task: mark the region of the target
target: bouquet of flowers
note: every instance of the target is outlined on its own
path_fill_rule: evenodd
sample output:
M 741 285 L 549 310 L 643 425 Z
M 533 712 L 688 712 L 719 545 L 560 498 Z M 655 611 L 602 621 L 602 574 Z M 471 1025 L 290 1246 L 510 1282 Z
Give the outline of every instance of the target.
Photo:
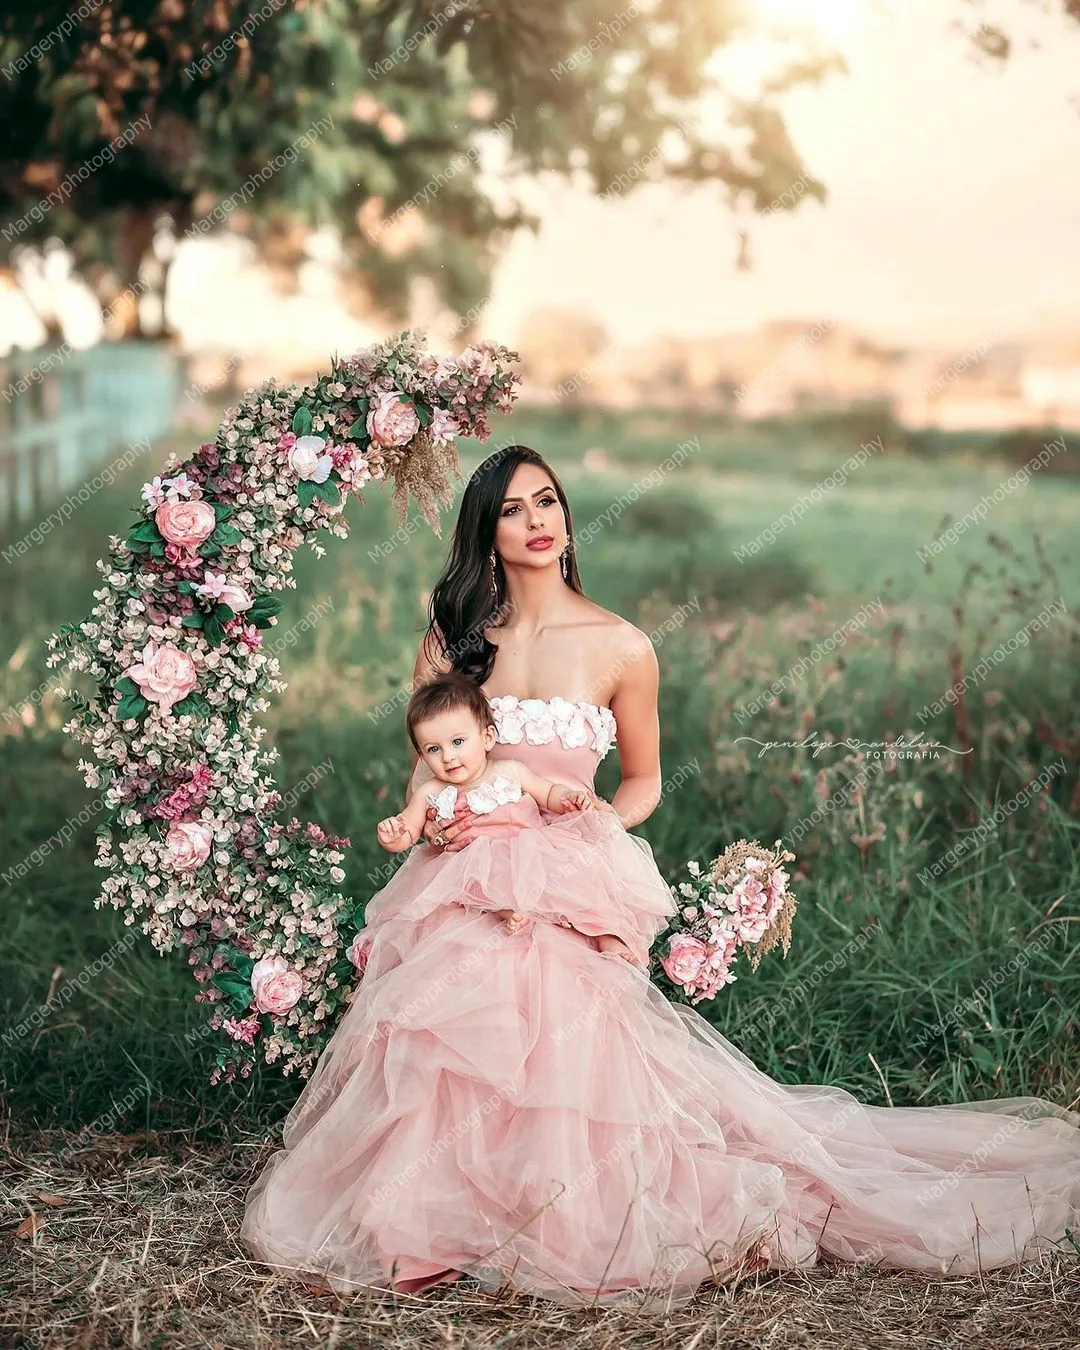
M 716 859 L 705 874 L 695 859 L 686 863 L 691 879 L 670 888 L 680 906 L 666 933 L 666 953 L 652 958 L 669 982 L 693 1004 L 715 996 L 719 989 L 737 979 L 730 969 L 740 949 L 745 949 L 754 971 L 764 953 L 779 943 L 787 955 L 797 898 L 788 888 L 789 876 L 782 864 L 794 861 L 794 855 L 784 850 L 779 840 L 771 851 L 757 843 L 739 840 Z
M 266 382 L 226 412 L 215 439 L 181 462 L 175 454 L 145 488 L 127 533 L 110 537 L 92 614 L 50 637 L 48 665 L 84 672 L 97 686 L 91 697 L 69 690 L 75 714 L 64 730 L 93 757 L 78 761 L 88 787 L 102 789 L 96 864 L 105 872 L 96 905 L 113 905 L 160 952 L 182 950 L 193 972 L 196 1001 L 208 1005 L 207 1030 L 219 1036 L 211 1082 L 248 1076 L 257 1057 L 308 1077 L 347 1000 L 364 952 L 356 940 L 363 913 L 340 890 L 347 839 L 282 815 L 287 803 L 268 770 L 277 756 L 257 718 L 269 708 L 268 694 L 284 689 L 277 657 L 288 642 L 273 637 L 283 589 L 295 587 L 292 555 L 305 543 L 321 556 L 320 536 L 348 537 L 344 505 L 367 485 L 391 482 L 397 515 L 403 522 L 410 495 L 438 533 L 438 506 L 452 502 L 451 475 L 459 476 L 458 437 L 488 438 L 491 416 L 511 408 L 517 385 L 516 353 L 486 340 L 453 357 L 429 355 L 418 330 L 406 331 L 343 361 L 303 389 Z

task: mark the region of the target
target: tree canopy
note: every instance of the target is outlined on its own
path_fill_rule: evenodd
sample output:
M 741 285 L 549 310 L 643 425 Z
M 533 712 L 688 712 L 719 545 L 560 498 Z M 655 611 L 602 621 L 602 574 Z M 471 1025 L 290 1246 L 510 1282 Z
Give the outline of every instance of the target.
M 289 273 L 303 257 L 311 229 L 334 225 L 363 300 L 395 319 L 405 313 L 412 281 L 427 276 L 446 305 L 465 313 L 486 295 L 494 253 L 509 231 L 535 222 L 513 189 L 513 174 L 554 169 L 607 194 L 661 179 L 716 184 L 728 197 L 773 210 L 825 192 L 795 151 L 777 101 L 785 91 L 843 66 L 839 56 L 815 46 L 794 47 L 754 98 L 732 98 L 711 68 L 713 56 L 752 25 L 752 7 L 734 0 L 630 0 L 616 13 L 608 0 L 153 0 L 10 0 L 0 18 L 0 261 L 21 247 L 59 237 L 104 305 L 166 273 L 153 245 L 165 218 L 176 238 L 226 227 L 256 240 L 267 261 Z M 727 123 L 719 139 L 699 132 L 694 109 L 703 94 L 721 99 Z M 496 192 L 484 180 L 481 146 L 501 141 L 504 172 Z

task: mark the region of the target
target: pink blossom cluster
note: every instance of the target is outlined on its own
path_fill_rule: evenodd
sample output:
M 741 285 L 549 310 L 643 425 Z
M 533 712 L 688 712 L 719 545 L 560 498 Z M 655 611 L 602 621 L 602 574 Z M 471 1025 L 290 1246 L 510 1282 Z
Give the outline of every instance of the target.
M 487 438 L 491 412 L 508 410 L 515 396 L 514 352 L 484 342 L 454 358 L 429 355 L 420 332 L 411 330 L 341 362 L 303 390 L 266 381 L 225 413 L 216 437 L 180 464 L 174 454 L 142 491 L 142 517 L 126 540 L 112 535 L 90 616 L 50 637 L 49 666 L 65 663 L 97 684 L 93 698 L 74 692 L 75 713 L 64 730 L 94 756 L 79 763 L 89 786 L 105 788 L 96 862 L 105 874 L 95 903 L 115 906 L 161 952 L 183 948 L 213 1028 L 222 1032 L 212 1082 L 248 1075 L 256 1054 L 302 1076 L 309 1075 L 362 967 L 355 905 L 340 892 L 347 840 L 315 824 L 274 819 L 282 804 L 258 718 L 284 684 L 260 631 L 275 624 L 279 593 L 295 587 L 292 555 L 305 542 L 320 556 L 319 532 L 348 537 L 344 506 L 365 484 L 389 479 L 400 461 L 430 444 L 450 448 L 459 434 Z
M 715 997 L 720 989 L 736 980 L 731 968 L 739 952 L 758 943 L 775 921 L 787 897 L 789 876 L 781 864 L 782 850 L 767 851 L 755 843 L 739 865 L 716 876 L 715 866 L 706 874 L 694 859 L 686 863 L 691 879 L 673 888 L 673 893 L 682 901 L 667 941 L 667 952 L 658 962 L 669 980 L 695 1003 Z

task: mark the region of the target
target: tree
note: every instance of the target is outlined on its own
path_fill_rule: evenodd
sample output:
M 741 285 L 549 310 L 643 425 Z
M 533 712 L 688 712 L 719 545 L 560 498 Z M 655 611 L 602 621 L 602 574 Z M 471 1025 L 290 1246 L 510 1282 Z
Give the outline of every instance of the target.
M 837 55 L 806 47 L 790 51 L 783 69 L 751 100 L 728 99 L 728 127 L 718 142 L 699 133 L 690 110 L 701 94 L 725 92 L 709 68 L 711 57 L 744 30 L 753 8 L 734 0 L 630 0 L 617 15 L 605 0 L 148 0 L 9 0 L 0 23 L 0 262 L 55 235 L 103 302 L 138 326 L 133 294 L 164 287 L 169 255 L 160 245 L 163 219 L 174 235 L 226 226 L 256 240 L 283 277 L 295 270 L 313 226 L 334 224 L 365 300 L 396 320 L 406 312 L 411 282 L 426 275 L 445 304 L 465 312 L 487 293 L 493 254 L 510 230 L 537 223 L 506 183 L 497 205 L 481 184 L 478 145 L 489 135 L 505 142 L 509 170 L 573 173 L 601 193 L 660 178 L 715 183 L 731 198 L 747 198 L 758 209 L 824 197 L 824 187 L 801 164 L 776 103 L 783 91 L 843 66 Z

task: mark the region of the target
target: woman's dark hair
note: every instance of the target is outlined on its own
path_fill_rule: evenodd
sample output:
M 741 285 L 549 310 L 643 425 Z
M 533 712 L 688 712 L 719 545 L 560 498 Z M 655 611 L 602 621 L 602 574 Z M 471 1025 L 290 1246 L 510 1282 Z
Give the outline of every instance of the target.
M 472 715 L 483 732 L 489 726 L 496 727 L 490 704 L 478 684 L 457 673 L 436 676 L 418 687 L 411 696 L 406 708 L 405 720 L 410 739 L 418 755 L 423 753 L 414 731 L 417 724 L 448 711 L 464 709 Z
M 565 513 L 568 535 L 566 584 L 583 595 L 573 544 L 574 534 L 569 504 L 559 479 L 541 455 L 530 447 L 516 444 L 502 448 L 483 461 L 471 475 L 464 490 L 447 563 L 435 585 L 429 605 L 429 625 L 424 639 L 430 653 L 450 658 L 452 670 L 481 685 L 490 677 L 497 648 L 484 636 L 484 628 L 500 626 L 505 616 L 506 580 L 502 564 L 496 555 L 493 593 L 491 561 L 497 524 L 510 480 L 520 464 L 531 463 L 546 472 Z

